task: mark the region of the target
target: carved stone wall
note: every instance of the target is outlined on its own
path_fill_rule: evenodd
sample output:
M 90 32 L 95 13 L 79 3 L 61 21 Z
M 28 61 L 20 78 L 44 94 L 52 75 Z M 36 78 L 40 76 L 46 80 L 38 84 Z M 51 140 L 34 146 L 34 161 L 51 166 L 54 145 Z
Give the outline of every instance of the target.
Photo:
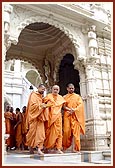
M 111 43 L 109 39 L 99 37 L 97 38 L 98 46 L 98 58 L 93 60 L 93 59 L 86 61 L 85 65 L 86 75 L 86 85 L 87 89 L 86 100 L 86 133 L 82 140 L 82 145 L 83 149 L 88 150 L 86 149 L 92 150 L 96 149 L 97 150 L 110 149 L 112 129 L 112 121 L 111 100 L 111 88 L 112 90 L 111 81 Z

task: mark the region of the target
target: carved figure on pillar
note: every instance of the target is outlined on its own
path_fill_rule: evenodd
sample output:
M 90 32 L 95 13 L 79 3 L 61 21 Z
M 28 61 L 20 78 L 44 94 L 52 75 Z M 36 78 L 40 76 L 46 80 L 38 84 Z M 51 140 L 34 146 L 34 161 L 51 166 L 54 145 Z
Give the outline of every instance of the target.
M 46 58 L 45 61 L 45 66 L 44 64 L 45 75 L 47 79 L 46 79 L 45 83 L 48 83 L 48 81 L 50 74 L 50 65 L 48 60 Z
M 89 32 L 88 32 L 89 46 L 89 51 L 90 57 L 93 57 L 97 55 L 97 51 L 98 45 L 97 43 L 95 30 L 96 26 L 94 25 L 93 24 L 90 28 Z

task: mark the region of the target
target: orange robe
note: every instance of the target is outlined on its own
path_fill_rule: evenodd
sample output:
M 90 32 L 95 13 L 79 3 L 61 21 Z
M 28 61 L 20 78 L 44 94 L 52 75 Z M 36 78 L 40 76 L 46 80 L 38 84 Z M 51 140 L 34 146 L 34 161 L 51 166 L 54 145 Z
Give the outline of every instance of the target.
M 55 96 L 51 93 L 49 94 L 44 98 L 44 102 L 50 105 L 53 105 L 47 109 L 49 109 L 49 118 L 45 126 L 46 139 L 45 140 L 44 144 L 45 148 L 50 149 L 48 148 L 52 148 L 56 147 L 54 148 L 61 149 L 62 147 L 62 117 L 61 110 L 64 102 L 65 102 L 64 98 L 60 95 Z
M 16 146 L 19 147 L 17 148 L 21 147 L 22 143 L 22 115 L 20 111 L 17 115 L 16 113 L 16 123 L 18 123 L 15 130 Z
M 15 147 L 16 145 L 15 135 L 15 131 L 14 127 L 16 123 L 16 114 L 13 112 L 12 111 L 13 120 L 11 120 L 11 129 L 12 127 L 11 131 L 11 135 L 12 143 L 12 147 Z
M 12 147 L 11 140 L 11 135 L 12 129 L 11 131 L 12 127 L 11 124 L 11 120 L 13 120 L 13 118 L 12 113 L 8 111 L 9 112 L 5 112 L 4 114 L 5 122 L 5 133 L 10 135 L 10 136 L 6 141 L 7 146 Z
M 32 92 L 29 98 L 28 103 L 26 110 L 26 128 L 28 131 L 26 137 L 26 145 L 33 148 L 38 147 L 42 149 L 43 147 L 44 140 L 45 138 L 44 121 L 45 120 L 44 115 L 44 111 L 41 107 L 42 101 L 42 95 L 37 92 Z
M 64 112 L 64 118 L 63 135 L 63 146 L 64 150 L 65 150 L 71 146 L 72 142 L 72 138 L 74 137 L 74 140 L 75 150 L 80 151 L 80 133 L 85 134 L 85 122 L 84 109 L 84 105 L 82 100 L 80 96 L 74 93 L 72 94 L 66 94 L 64 97 L 64 98 L 66 101 L 65 105 L 70 108 L 72 108 L 76 110 L 71 114 L 69 114 L 65 109 Z
M 26 146 L 26 136 L 27 132 L 26 125 L 26 114 L 22 112 L 22 143 L 24 148 L 28 148 Z

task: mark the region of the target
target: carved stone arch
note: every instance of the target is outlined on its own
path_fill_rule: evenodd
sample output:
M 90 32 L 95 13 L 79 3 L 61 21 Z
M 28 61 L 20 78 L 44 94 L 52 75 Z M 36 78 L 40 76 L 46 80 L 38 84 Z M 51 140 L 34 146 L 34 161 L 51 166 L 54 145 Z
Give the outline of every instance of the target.
M 28 81 L 34 85 L 36 88 L 40 82 L 41 84 L 42 82 L 42 80 L 40 76 L 38 71 L 35 69 L 28 69 L 26 72 L 25 76 L 28 80 Z M 38 80 L 39 78 L 39 82 L 38 84 Z M 33 79 L 33 77 L 34 77 L 34 78 Z
M 29 59 L 25 57 L 21 56 L 20 57 L 14 56 L 9 56 L 11 57 L 6 57 L 8 58 L 4 61 L 14 60 L 13 59 L 27 62 L 32 64 L 32 66 L 33 66 L 37 69 L 35 62 L 35 61 L 32 60 L 34 59 Z
M 29 59 L 25 57 L 21 56 L 20 57 L 12 56 L 10 58 L 8 57 L 5 61 L 13 60 L 13 59 L 17 60 L 24 61 L 31 64 L 31 65 L 35 67 L 36 71 L 38 71 L 38 73 L 39 73 L 41 78 L 44 80 L 45 80 L 44 77 L 43 73 L 39 68 L 37 65 L 35 60 L 29 58 Z
M 21 60 L 28 62 L 29 63 L 33 65 L 31 66 L 34 66 L 36 70 L 37 70 L 40 75 L 40 76 L 44 82 L 45 79 L 44 80 L 45 76 L 44 78 L 44 72 L 43 74 L 42 70 L 40 70 L 36 63 L 36 60 L 30 59 L 29 57 L 29 59 L 24 57 L 23 59 L 23 56 Z
M 80 45 L 79 45 L 77 40 L 69 28 L 68 28 L 63 24 L 59 21 L 49 18 L 45 16 L 34 16 L 36 17 L 32 17 L 25 19 L 22 23 L 21 21 L 20 25 L 16 27 L 17 31 L 18 38 L 20 34 L 23 29 L 30 24 L 37 22 L 41 22 L 46 23 L 55 27 L 59 29 L 60 29 L 60 31 L 64 32 L 64 33 L 70 40 L 74 46 L 76 50 L 77 53 L 79 53 L 79 49 Z
M 73 55 L 74 56 L 74 60 L 77 60 L 77 57 L 80 55 L 79 52 L 80 45 L 78 39 L 77 41 L 76 37 L 70 29 L 65 25 L 61 22 L 57 20 L 54 18 L 50 18 L 46 16 L 34 16 L 27 18 L 23 21 L 16 27 L 18 39 L 21 32 L 24 28 L 30 24 L 38 22 L 38 23 L 41 22 L 51 25 L 59 29 L 67 36 L 70 41 L 71 45 L 72 48 L 66 49 L 64 48 L 62 52 L 61 50 L 61 53 L 59 53 L 57 58 L 59 59 L 55 61 L 57 62 L 56 64 L 54 72 L 56 75 L 56 79 L 58 79 L 58 73 L 59 65 L 61 61 L 61 60 L 65 54 L 69 53 Z M 39 69 L 42 79 L 43 77 L 43 82 L 45 82 L 45 77 L 42 71 Z M 36 63 L 35 61 L 35 65 L 32 59 L 31 62 L 38 70 L 38 67 L 36 67 Z

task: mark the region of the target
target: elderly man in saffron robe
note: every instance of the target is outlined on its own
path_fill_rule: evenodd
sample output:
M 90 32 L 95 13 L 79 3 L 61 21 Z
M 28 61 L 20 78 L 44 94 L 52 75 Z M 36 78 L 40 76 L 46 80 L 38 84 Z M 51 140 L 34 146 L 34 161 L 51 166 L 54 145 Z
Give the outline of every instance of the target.
M 44 148 L 45 146 L 46 151 L 50 149 L 56 149 L 56 152 L 62 154 L 60 153 L 64 153 L 61 151 L 62 147 L 62 117 L 61 110 L 63 105 L 65 101 L 63 97 L 62 96 L 58 94 L 60 90 L 59 86 L 58 85 L 54 85 L 52 88 L 52 93 L 49 93 L 44 99 L 44 103 L 48 103 L 46 104 L 49 105 L 49 118 L 45 125 L 46 134 L 46 138 L 44 144 Z
M 39 155 L 43 155 L 42 149 L 43 147 L 45 137 L 44 122 L 46 119 L 44 115 L 44 106 L 42 106 L 43 100 L 43 95 L 45 90 L 45 86 L 42 84 L 41 83 L 38 87 L 38 91 L 37 92 L 33 91 L 30 96 L 28 102 L 28 104 L 26 110 L 26 127 L 28 130 L 26 137 L 26 144 L 30 149 L 30 153 L 34 153 L 33 149 L 37 147 L 38 149 L 38 153 Z
M 80 151 L 81 148 L 80 143 L 80 133 L 85 134 L 85 122 L 84 109 L 84 105 L 82 99 L 78 94 L 74 93 L 74 91 L 75 89 L 73 84 L 71 82 L 67 87 L 68 94 L 64 95 L 64 100 L 65 98 L 66 102 L 64 106 L 64 118 L 63 135 L 63 150 L 65 150 L 71 146 L 72 144 L 72 139 L 74 139 L 74 147 L 73 152 L 77 152 Z

